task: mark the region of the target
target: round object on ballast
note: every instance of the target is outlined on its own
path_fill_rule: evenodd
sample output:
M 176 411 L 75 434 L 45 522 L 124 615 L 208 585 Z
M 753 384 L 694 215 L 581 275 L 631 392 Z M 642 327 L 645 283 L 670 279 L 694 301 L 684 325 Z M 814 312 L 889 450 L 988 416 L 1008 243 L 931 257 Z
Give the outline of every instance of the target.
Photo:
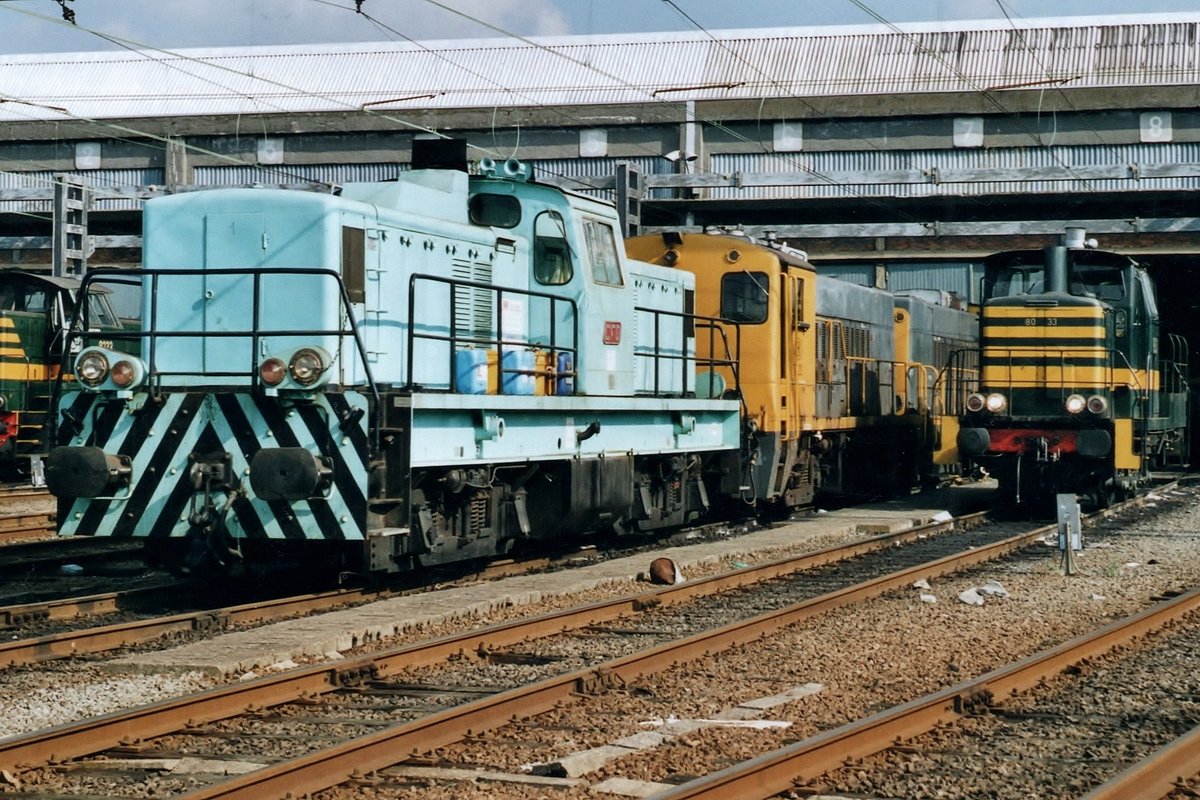
M 651 563 L 649 572 L 651 581 L 656 584 L 671 585 L 684 582 L 684 577 L 676 564 L 671 559 L 663 557 L 656 559 Z

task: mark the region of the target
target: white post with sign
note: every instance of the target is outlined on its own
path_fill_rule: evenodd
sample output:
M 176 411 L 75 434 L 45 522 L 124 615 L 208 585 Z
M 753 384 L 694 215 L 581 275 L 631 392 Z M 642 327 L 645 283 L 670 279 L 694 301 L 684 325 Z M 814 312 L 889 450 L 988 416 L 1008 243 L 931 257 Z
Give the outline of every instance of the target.
M 1058 531 L 1058 545 L 1062 553 L 1062 565 L 1064 574 L 1071 575 L 1075 573 L 1074 552 L 1082 549 L 1082 539 L 1081 514 L 1079 505 L 1076 495 L 1071 493 L 1061 493 L 1056 496 Z

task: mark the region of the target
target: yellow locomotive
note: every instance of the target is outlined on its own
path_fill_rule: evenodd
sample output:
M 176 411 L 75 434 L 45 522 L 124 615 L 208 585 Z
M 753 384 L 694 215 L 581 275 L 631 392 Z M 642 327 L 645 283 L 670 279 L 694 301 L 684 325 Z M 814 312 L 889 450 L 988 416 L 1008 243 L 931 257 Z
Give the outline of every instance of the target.
M 727 386 L 740 385 L 745 417 L 747 455 L 743 460 L 743 499 L 769 512 L 811 503 L 818 494 L 853 499 L 901 493 L 955 465 L 953 417 L 949 419 L 948 440 L 943 443 L 940 428 L 957 401 L 949 393 L 972 382 L 974 366 L 960 358 L 953 377 L 944 368 L 954 350 L 975 351 L 978 326 L 976 316 L 945 301 L 942 292 L 899 295 L 818 275 L 803 252 L 773 242 L 759 243 L 738 236 L 669 232 L 626 240 L 631 257 L 688 271 L 696 276 L 696 315 L 720 319 L 724 337 L 736 351 L 736 367 L 720 367 L 714 377 L 697 376 L 697 391 L 719 393 Z M 697 336 L 697 358 L 711 357 L 712 337 Z

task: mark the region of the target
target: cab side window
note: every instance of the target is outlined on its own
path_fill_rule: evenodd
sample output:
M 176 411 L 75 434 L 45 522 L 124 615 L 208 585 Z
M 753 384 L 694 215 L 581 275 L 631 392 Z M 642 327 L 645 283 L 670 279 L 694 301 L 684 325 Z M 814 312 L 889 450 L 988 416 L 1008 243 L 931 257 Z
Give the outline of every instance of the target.
M 583 223 L 587 248 L 592 267 L 593 279 L 598 283 L 619 286 L 623 284 L 614 232 L 612 227 L 597 220 L 585 219 Z
M 360 303 L 365 302 L 366 233 L 363 229 L 343 226 L 342 231 L 342 253 L 341 251 L 343 281 L 351 303 Z
M 533 251 L 535 280 L 540 284 L 556 286 L 568 283 L 573 276 L 573 266 L 570 249 L 566 236 L 565 224 L 561 215 L 554 211 L 544 211 L 536 217 L 534 227 L 534 242 Z
M 24 303 L 24 310 L 30 312 L 45 312 L 49 309 L 46 290 L 41 289 L 30 288 L 25 292 Z

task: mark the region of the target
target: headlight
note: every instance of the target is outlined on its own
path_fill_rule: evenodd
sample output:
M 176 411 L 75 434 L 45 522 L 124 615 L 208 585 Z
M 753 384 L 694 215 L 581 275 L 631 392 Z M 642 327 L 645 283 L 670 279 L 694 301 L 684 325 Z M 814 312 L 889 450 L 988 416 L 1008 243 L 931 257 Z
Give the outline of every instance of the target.
M 987 396 L 986 401 L 986 406 L 989 411 L 993 413 L 999 413 L 1005 410 L 1007 406 L 1007 401 L 1004 395 L 999 393 L 992 393 Z
M 91 350 L 83 352 L 76 362 L 76 370 L 77 379 L 86 386 L 93 387 L 97 386 L 105 380 L 109 371 L 109 361 L 103 353 L 95 350 Z
M 1065 407 L 1068 413 L 1073 414 L 1077 414 L 1083 411 L 1086 406 L 1086 400 L 1082 395 L 1074 394 L 1068 397 L 1065 402 Z
M 324 367 L 320 354 L 310 349 L 303 349 L 296 352 L 293 356 L 289 365 L 289 370 L 292 377 L 299 385 L 307 386 L 316 382 L 322 374 Z
M 1087 399 L 1087 410 L 1091 413 L 1097 415 L 1103 415 L 1108 409 L 1108 402 L 1106 398 L 1100 395 L 1093 395 Z
M 969 412 L 977 412 L 982 411 L 985 406 L 985 398 L 983 394 L 973 393 L 968 396 L 966 400 L 966 407 Z
M 287 371 L 286 367 L 282 360 L 275 358 L 268 358 L 260 364 L 260 376 L 263 383 L 269 386 L 275 386 L 282 382 L 286 375 Z

